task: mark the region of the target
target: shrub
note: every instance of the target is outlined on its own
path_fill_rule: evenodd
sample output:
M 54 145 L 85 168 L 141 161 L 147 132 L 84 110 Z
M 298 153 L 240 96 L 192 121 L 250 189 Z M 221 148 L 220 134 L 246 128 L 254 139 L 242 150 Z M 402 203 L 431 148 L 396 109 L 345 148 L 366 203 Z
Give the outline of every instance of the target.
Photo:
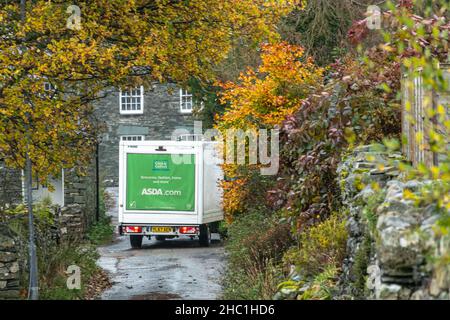
M 278 287 L 278 291 L 277 295 L 281 298 L 304 300 L 327 300 L 332 299 L 338 278 L 339 269 L 333 265 L 324 266 L 324 271 L 309 279 L 293 280 L 283 281 Z
M 307 98 L 293 115 L 288 116 L 283 125 L 280 137 L 281 144 L 280 155 L 280 168 L 277 185 L 269 193 L 273 209 L 287 208 L 290 216 L 299 229 L 307 227 L 321 221 L 340 206 L 339 188 L 336 171 L 338 163 L 349 145 L 379 141 L 386 136 L 398 136 L 400 132 L 400 113 L 396 93 L 400 85 L 399 64 L 378 50 L 371 50 L 370 55 L 377 63 L 373 65 L 356 61 L 350 56 L 331 66 L 328 81 L 314 93 Z M 391 89 L 390 93 L 383 92 L 379 87 L 387 83 Z
M 224 285 L 223 298 L 230 300 L 268 300 L 272 299 L 277 289 L 277 285 L 283 277 L 283 272 L 281 266 L 270 260 L 268 260 L 264 269 L 265 270 L 245 270 L 239 269 L 234 266 L 229 266 L 224 279 Z
M 109 242 L 112 240 L 114 228 L 111 224 L 111 218 L 105 214 L 107 212 L 114 208 L 116 204 L 114 197 L 110 193 L 105 191 L 103 186 L 100 191 L 99 206 L 99 215 L 100 213 L 99 221 L 94 222 L 89 228 L 86 236 L 89 241 L 93 244 L 97 245 L 101 245 Z
M 91 278 L 98 272 L 98 267 L 96 264 L 98 254 L 94 246 L 83 246 L 63 245 L 54 248 L 51 252 L 41 253 L 39 256 L 40 278 L 40 285 L 41 291 L 39 296 L 43 299 L 68 300 L 79 299 L 83 299 L 86 290 L 86 286 Z M 81 268 L 81 286 L 80 290 L 69 290 L 67 287 L 67 277 L 66 271 L 69 265 L 75 265 Z
M 224 170 L 227 174 L 227 180 L 220 182 L 224 190 L 223 205 L 226 221 L 230 224 L 235 217 L 248 212 L 257 210 L 265 205 L 266 201 L 266 192 L 272 184 L 273 177 L 269 176 L 261 176 L 259 169 L 254 166 L 246 166 L 224 165 Z
M 112 240 L 114 228 L 111 224 L 110 218 L 108 217 L 101 217 L 101 219 L 97 222 L 92 225 L 89 230 L 87 234 L 87 238 L 89 239 L 91 243 L 97 245 L 101 245 L 109 242 Z
M 364 219 L 367 223 L 367 225 L 371 234 L 374 235 L 375 233 L 376 224 L 378 219 L 376 212 L 377 208 L 381 205 L 384 200 L 386 196 L 386 192 L 384 191 L 377 191 L 375 194 L 368 198 L 367 203 L 362 210 L 362 215 Z
M 226 249 L 229 254 L 228 270 L 225 276 L 224 287 L 224 297 L 228 299 L 270 299 L 276 291 L 277 285 L 283 277 L 282 270 L 280 266 L 283 253 L 292 243 L 292 239 L 290 235 L 289 225 L 285 223 L 280 223 L 276 217 L 272 217 L 260 212 L 256 212 L 238 217 L 228 228 L 229 239 L 226 245 Z
M 220 221 L 217 225 L 217 233 L 219 233 L 221 238 L 223 239 L 227 239 L 228 237 L 228 226 L 226 222 L 224 221 Z
M 346 244 L 348 235 L 344 219 L 337 214 L 332 214 L 328 219 L 307 229 L 300 233 L 299 242 L 299 247 L 290 250 L 285 256 L 285 261 L 291 264 L 296 265 L 300 273 L 307 276 L 312 276 L 317 275 L 325 271 L 330 265 L 339 268 L 346 254 Z
M 296 298 L 299 300 L 331 300 L 334 294 L 334 289 L 337 282 L 337 277 L 339 269 L 334 265 L 329 265 L 324 267 L 324 271 L 314 277 L 313 281 L 310 283 L 308 288 L 301 294 Z

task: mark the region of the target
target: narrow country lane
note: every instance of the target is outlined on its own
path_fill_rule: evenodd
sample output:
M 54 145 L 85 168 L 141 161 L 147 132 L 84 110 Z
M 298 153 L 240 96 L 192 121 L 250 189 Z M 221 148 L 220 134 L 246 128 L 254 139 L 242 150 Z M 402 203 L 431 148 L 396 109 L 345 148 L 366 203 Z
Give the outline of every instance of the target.
M 98 261 L 99 266 L 108 272 L 113 286 L 102 294 L 101 299 L 141 300 L 168 299 L 214 299 L 219 298 L 221 291 L 221 279 L 225 262 L 224 250 L 220 242 L 215 242 L 208 248 L 199 247 L 198 241 L 189 238 L 160 241 L 144 239 L 142 249 L 136 250 L 131 248 L 127 237 L 118 236 L 113 244 L 105 246 L 99 248 L 100 257 Z M 112 216 L 113 223 L 117 223 L 117 214 L 114 210 L 107 213 Z M 109 193 L 117 197 L 117 189 L 108 189 Z

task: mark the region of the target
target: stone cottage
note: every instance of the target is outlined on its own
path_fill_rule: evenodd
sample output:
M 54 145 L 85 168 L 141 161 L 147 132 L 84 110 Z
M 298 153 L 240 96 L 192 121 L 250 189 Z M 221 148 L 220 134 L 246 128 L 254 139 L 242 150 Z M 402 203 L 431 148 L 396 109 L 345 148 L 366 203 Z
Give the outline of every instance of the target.
M 106 130 L 102 137 L 99 149 L 99 158 L 100 178 L 104 186 L 109 187 L 118 186 L 119 157 L 119 141 L 124 140 L 132 141 L 155 140 L 170 140 L 175 131 L 193 132 L 193 99 L 192 94 L 174 84 L 158 84 L 148 86 L 142 86 L 129 90 L 110 90 L 104 99 L 99 100 L 95 107 L 96 116 L 99 121 L 104 123 Z
M 14 205 L 20 203 L 22 200 L 22 183 L 21 176 L 22 176 L 20 171 L 11 169 L 5 166 L 4 162 L 0 158 L 0 208 L 1 208 L 7 205 Z
M 48 182 L 54 187 L 51 193 L 48 186 L 40 184 L 39 177 L 33 177 L 33 200 L 38 201 L 48 197 L 56 204 L 61 206 L 63 215 L 69 216 L 67 232 L 82 233 L 86 226 L 90 225 L 96 216 L 98 203 L 97 201 L 98 185 L 109 187 L 118 185 L 119 142 L 123 140 L 135 141 L 150 140 L 170 140 L 176 130 L 182 130 L 186 133 L 193 131 L 193 99 L 192 94 L 174 84 L 155 84 L 149 87 L 142 86 L 129 90 L 110 89 L 106 92 L 105 97 L 96 103 L 95 110 L 97 121 L 104 124 L 106 131 L 101 134 L 101 142 L 98 149 L 98 168 L 93 154 L 91 165 L 86 169 L 87 175 L 83 176 L 78 176 L 73 168 L 62 169 L 60 177 L 50 178 Z M 23 173 L 19 170 L 13 170 L 4 166 L 0 160 L 0 207 L 13 206 L 21 203 L 25 193 L 23 182 Z

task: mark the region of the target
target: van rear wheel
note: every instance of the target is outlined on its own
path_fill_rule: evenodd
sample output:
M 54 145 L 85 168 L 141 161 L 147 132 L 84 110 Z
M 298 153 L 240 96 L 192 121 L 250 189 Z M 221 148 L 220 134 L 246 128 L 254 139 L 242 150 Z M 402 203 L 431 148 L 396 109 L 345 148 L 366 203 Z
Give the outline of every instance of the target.
M 200 228 L 199 241 L 200 245 L 204 247 L 208 247 L 211 243 L 211 234 L 209 226 L 207 224 L 203 224 L 199 226 L 201 227 Z
M 141 235 L 130 235 L 130 243 L 132 248 L 135 249 L 140 249 L 142 246 L 143 236 Z

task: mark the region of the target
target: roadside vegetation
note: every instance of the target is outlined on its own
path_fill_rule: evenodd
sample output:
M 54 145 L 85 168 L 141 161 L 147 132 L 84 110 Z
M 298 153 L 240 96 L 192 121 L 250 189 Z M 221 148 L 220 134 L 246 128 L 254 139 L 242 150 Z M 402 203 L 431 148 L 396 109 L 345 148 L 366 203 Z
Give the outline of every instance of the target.
M 99 204 L 100 208 L 99 209 L 99 220 L 94 222 L 89 228 L 86 236 L 90 243 L 94 245 L 103 245 L 111 242 L 113 239 L 114 226 L 111 223 L 111 218 L 105 214 L 107 211 L 112 209 L 116 204 L 114 199 L 112 199 L 110 193 L 106 192 L 102 187 L 100 191 L 100 195 L 101 193 Z
M 269 212 L 263 210 L 259 210 L 239 217 L 229 226 L 226 248 L 230 255 L 228 261 L 228 271 L 224 280 L 224 299 L 271 299 L 277 290 L 277 286 L 283 278 L 283 271 L 280 263 L 283 257 L 283 252 L 294 242 L 288 229 L 290 228 L 288 223 L 280 221 L 279 217 L 272 216 Z
M 336 45 L 334 23 L 320 26 L 329 29 L 319 33 L 310 32 L 301 45 L 290 44 L 286 41 L 261 45 L 260 65 L 245 72 L 235 81 L 216 84 L 220 89 L 217 94 L 221 104 L 220 115 L 215 117 L 215 127 L 222 131 L 226 129 L 281 128 L 280 170 L 276 176 L 260 176 L 257 166 L 225 165 L 224 204 L 228 226 L 227 250 L 231 258 L 225 280 L 225 297 L 231 299 L 332 299 L 335 295 L 347 244 L 346 209 L 342 203 L 336 169 L 343 157 L 357 146 L 376 143 L 383 144 L 392 152 L 398 149 L 402 142 L 400 92 L 401 68 L 422 68 L 425 81 L 436 90 L 441 90 L 443 85 L 441 71 L 435 68 L 439 61 L 445 61 L 448 33 L 439 27 L 445 24 L 448 11 L 442 11 L 426 27 L 417 13 L 431 18 L 432 10 L 420 1 L 403 1 L 397 4 L 388 2 L 383 9 L 390 10 L 388 16 L 389 28 L 381 32 L 368 30 L 364 19 L 339 26 L 348 28 L 338 31 L 350 40 L 338 50 L 334 50 Z M 418 204 L 435 204 L 444 210 L 438 227 L 444 235 L 448 233 L 449 179 L 448 151 L 444 142 L 450 128 L 442 110 L 432 113 L 444 126 L 443 132 L 431 132 L 432 148 L 448 157 L 437 167 L 418 166 L 418 170 L 403 162 L 398 169 L 408 178 L 429 179 L 444 181 L 430 190 L 424 190 L 419 194 L 407 193 Z M 354 268 L 359 275 L 354 285 L 363 292 L 371 240 L 367 237 L 359 250 Z M 299 19 L 311 15 L 311 7 L 322 6 L 325 11 L 330 3 L 322 1 L 307 5 L 307 11 L 297 10 L 298 18 L 294 30 L 299 30 L 299 35 L 316 26 L 309 20 Z M 381 200 L 375 197 L 363 211 L 372 231 L 376 222 L 375 209 Z M 343 16 L 330 15 L 322 18 L 334 19 L 337 24 L 342 17 L 357 19 L 351 12 L 351 1 L 342 1 Z M 446 8 L 445 3 L 441 2 L 433 8 Z M 286 22 L 292 23 L 294 11 Z M 307 54 L 312 52 L 316 55 L 314 60 Z M 317 51 L 313 51 L 318 46 L 325 46 Z M 283 295 L 284 291 L 296 294 Z M 365 188 L 360 182 L 357 188 Z
M 333 73 L 315 66 L 310 58 L 303 58 L 303 49 L 281 43 L 268 52 L 263 51 L 263 70 L 268 70 L 261 79 L 247 81 L 246 77 L 239 84 L 226 86 L 221 99 L 229 105 L 222 117 L 218 119 L 218 127 L 251 128 L 257 125 L 271 128 L 276 125 L 281 125 L 281 167 L 277 176 L 261 177 L 257 167 L 251 168 L 231 165 L 224 168 L 229 180 L 224 182 L 225 195 L 224 200 L 227 220 L 230 224 L 229 237 L 230 266 L 225 282 L 227 288 L 225 296 L 229 298 L 273 298 L 278 290 L 289 284 L 282 281 L 292 272 L 298 273 L 301 280 L 295 285 L 311 283 L 298 299 L 331 298 L 330 290 L 336 283 L 340 265 L 345 255 L 346 240 L 345 215 L 340 207 L 339 188 L 336 178 L 336 169 L 341 156 L 351 144 L 355 145 L 381 139 L 385 136 L 399 136 L 399 106 L 395 93 L 385 94 L 379 86 L 385 81 L 390 81 L 390 88 L 399 88 L 399 67 L 379 51 L 374 49 L 371 56 L 379 57 L 378 74 L 371 74 L 371 65 L 358 62 L 349 55 L 334 65 Z M 254 249 L 267 235 L 282 239 L 291 239 L 264 260 L 264 264 L 248 265 L 246 261 L 258 261 L 247 252 L 266 252 L 262 248 Z M 265 212 L 252 220 L 252 224 L 265 227 L 246 228 L 248 219 L 255 216 L 255 212 Z M 272 69 L 264 65 L 264 61 L 270 61 L 284 76 L 271 73 Z M 276 229 L 281 220 L 284 229 Z M 273 87 L 267 88 L 266 81 Z M 301 56 L 294 55 L 301 52 Z
M 96 264 L 98 257 L 97 246 L 108 243 L 112 240 L 113 232 L 109 217 L 105 215 L 104 201 L 102 196 L 100 215 L 100 219 L 87 229 L 86 236 L 79 238 L 71 238 L 61 230 L 59 215 L 59 207 L 52 205 L 50 199 L 46 199 L 34 204 L 37 254 L 39 266 L 39 283 L 41 299 L 69 300 L 80 299 L 93 299 L 104 289 L 110 285 L 107 275 Z M 19 258 L 21 274 L 20 284 L 22 288 L 21 297 L 27 298 L 28 276 L 27 270 L 28 252 L 28 223 L 26 207 L 22 204 L 14 208 L 4 209 L 0 212 L 0 221 L 8 226 L 16 235 L 19 247 Z M 72 275 L 68 271 L 69 266 L 76 266 L 80 268 L 81 276 L 80 289 L 69 289 L 67 285 L 68 278 Z

